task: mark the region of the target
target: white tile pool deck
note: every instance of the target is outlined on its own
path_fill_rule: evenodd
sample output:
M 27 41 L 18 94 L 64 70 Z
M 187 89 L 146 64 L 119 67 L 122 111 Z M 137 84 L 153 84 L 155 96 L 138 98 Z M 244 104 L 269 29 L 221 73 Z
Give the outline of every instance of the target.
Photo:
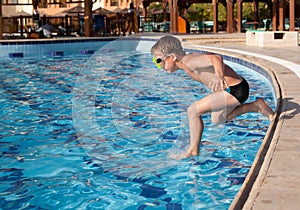
M 300 209 L 300 113 L 300 46 L 280 48 L 274 47 L 267 48 L 251 47 L 245 45 L 245 34 L 210 34 L 198 35 L 182 36 L 184 43 L 188 45 L 191 43 L 195 44 L 200 49 L 217 52 L 234 56 L 261 65 L 270 71 L 274 76 L 274 81 L 278 83 L 277 93 L 277 97 L 281 95 L 278 99 L 277 118 L 270 126 L 274 128 L 269 130 L 254 162 L 251 172 L 253 172 L 253 176 L 248 175 L 245 182 L 237 196 L 230 207 L 230 209 L 251 209 L 255 210 L 294 209 Z

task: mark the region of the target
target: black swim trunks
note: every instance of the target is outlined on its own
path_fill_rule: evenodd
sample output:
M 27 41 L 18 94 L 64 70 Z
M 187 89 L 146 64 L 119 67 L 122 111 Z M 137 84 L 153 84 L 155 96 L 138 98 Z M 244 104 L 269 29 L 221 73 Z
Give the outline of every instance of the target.
M 249 86 L 247 81 L 243 78 L 242 82 L 234 86 L 230 86 L 230 94 L 234 96 L 241 104 L 245 102 L 248 98 L 249 94 Z

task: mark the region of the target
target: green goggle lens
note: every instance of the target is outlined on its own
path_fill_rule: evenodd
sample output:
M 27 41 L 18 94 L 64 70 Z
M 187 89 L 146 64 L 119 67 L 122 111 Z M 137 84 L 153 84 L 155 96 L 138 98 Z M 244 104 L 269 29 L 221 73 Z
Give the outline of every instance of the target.
M 161 64 L 159 64 L 163 61 L 162 60 L 161 58 L 157 58 L 157 60 L 154 56 L 152 59 L 152 60 L 154 64 L 155 64 L 157 68 L 161 68 Z

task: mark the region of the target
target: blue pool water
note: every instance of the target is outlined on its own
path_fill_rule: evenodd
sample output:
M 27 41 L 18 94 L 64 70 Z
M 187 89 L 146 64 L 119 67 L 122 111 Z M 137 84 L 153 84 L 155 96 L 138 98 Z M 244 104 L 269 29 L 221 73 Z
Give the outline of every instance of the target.
M 241 186 L 249 170 L 269 125 L 267 118 L 257 113 L 246 114 L 222 125 L 211 125 L 209 115 L 203 115 L 205 127 L 201 148 L 201 155 L 182 160 L 173 160 L 167 157 L 171 153 L 176 153 L 184 149 L 187 144 L 189 133 L 186 114 L 186 110 L 189 104 L 207 94 L 208 90 L 192 80 L 181 71 L 171 74 L 155 68 L 151 61 L 151 55 L 147 53 L 104 50 L 93 55 L 68 55 L 60 57 L 9 59 L 0 61 L 0 97 L 2 108 L 0 112 L 1 121 L 0 146 L 0 209 L 227 209 Z M 274 108 L 275 102 L 270 83 L 260 75 L 241 65 L 226 61 L 249 81 L 251 88 L 249 101 L 253 101 L 257 97 L 263 97 Z

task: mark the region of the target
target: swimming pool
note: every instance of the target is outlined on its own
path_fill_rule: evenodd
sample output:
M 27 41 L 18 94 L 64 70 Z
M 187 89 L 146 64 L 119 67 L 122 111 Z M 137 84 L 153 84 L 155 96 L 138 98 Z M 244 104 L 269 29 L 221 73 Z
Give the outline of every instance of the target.
M 227 209 L 240 187 L 251 166 L 252 162 L 268 128 L 269 122 L 265 117 L 255 113 L 247 114 L 225 124 L 216 126 L 211 124 L 209 114 L 203 117 L 206 126 L 201 147 L 201 155 L 180 161 L 168 159 L 169 152 L 177 152 L 186 146 L 189 132 L 186 115 L 186 107 L 193 101 L 202 97 L 208 90 L 191 80 L 182 72 L 177 72 L 171 75 L 155 68 L 143 43 L 134 46 L 129 40 L 130 47 L 122 42 L 113 42 L 101 48 L 92 55 L 74 53 L 63 56 L 45 56 L 16 59 L 4 59 L 0 60 L 1 78 L 1 103 L 3 107 L 1 111 L 1 163 L 0 174 L 1 178 L 0 207 L 4 209 L 16 208 L 73 209 L 166 209 Z M 269 104 L 276 106 L 272 87 L 268 80 L 245 66 L 231 61 L 225 61 L 247 78 L 252 88 L 249 101 L 253 101 L 257 96 L 264 97 Z

